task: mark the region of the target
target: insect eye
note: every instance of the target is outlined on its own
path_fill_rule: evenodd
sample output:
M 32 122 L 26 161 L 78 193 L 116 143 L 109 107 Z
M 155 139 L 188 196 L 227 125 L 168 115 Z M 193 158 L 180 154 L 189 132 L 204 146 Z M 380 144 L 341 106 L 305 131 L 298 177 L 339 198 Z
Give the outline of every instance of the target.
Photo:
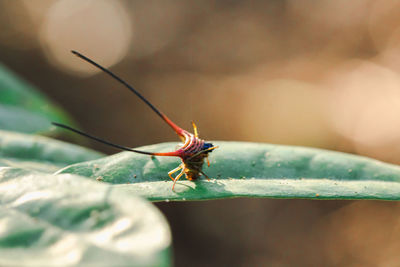
M 213 147 L 212 143 L 204 143 L 203 148 L 203 150 Z

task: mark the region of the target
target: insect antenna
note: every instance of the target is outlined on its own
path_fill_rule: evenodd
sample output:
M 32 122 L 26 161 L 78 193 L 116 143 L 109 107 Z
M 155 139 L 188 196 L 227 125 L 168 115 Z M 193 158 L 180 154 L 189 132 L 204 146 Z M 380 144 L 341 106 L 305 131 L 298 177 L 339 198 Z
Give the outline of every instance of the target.
M 148 152 L 132 149 L 128 147 L 112 143 L 103 139 L 91 135 L 66 125 L 54 122 L 52 122 L 53 125 L 69 130 L 78 134 L 97 141 L 104 144 L 120 149 L 133 152 L 149 155 L 155 155 L 159 153 Z
M 122 150 L 134 152 L 142 154 L 157 156 L 179 156 L 179 152 L 178 151 L 166 152 L 150 152 L 133 149 L 128 147 L 116 144 L 113 143 L 95 136 L 91 135 L 66 125 L 60 123 L 52 122 L 53 125 L 76 133 L 99 142 Z
M 122 84 L 126 87 L 137 96 L 144 102 L 159 116 L 181 137 L 183 137 L 183 132 L 184 130 L 171 121 L 167 116 L 160 111 L 154 106 L 144 97 L 135 89 L 125 81 L 109 70 L 100 65 L 87 57 L 76 51 L 72 50 L 71 52 L 75 55 L 91 64 L 104 72 L 108 74 L 113 78 Z

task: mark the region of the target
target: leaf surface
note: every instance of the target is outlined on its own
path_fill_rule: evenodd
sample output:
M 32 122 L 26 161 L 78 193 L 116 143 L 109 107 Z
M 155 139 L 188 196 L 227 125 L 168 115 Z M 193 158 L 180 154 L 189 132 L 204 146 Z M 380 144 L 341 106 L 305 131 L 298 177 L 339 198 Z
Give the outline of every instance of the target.
M 51 126 L 51 122 L 54 121 L 60 122 L 68 124 L 73 124 L 64 111 L 63 111 L 49 100 L 46 96 L 39 92 L 36 88 L 20 78 L 15 74 L 3 65 L 0 64 L 0 129 L 28 133 L 48 133 L 55 134 L 58 130 Z
M 188 181 L 183 178 L 176 183 L 175 192 L 171 190 L 173 182 L 167 175 L 168 171 L 178 166 L 180 162 L 177 158 L 158 157 L 154 158 L 130 152 L 123 152 L 97 160 L 75 164 L 62 169 L 59 173 L 73 173 L 114 184 L 126 191 L 143 196 L 152 201 L 185 200 L 200 200 L 237 197 L 303 198 L 314 199 L 367 199 L 400 200 L 400 167 L 368 158 L 349 154 L 325 150 L 301 147 L 241 142 L 212 141 L 220 147 L 210 154 L 211 165 L 208 169 L 205 163 L 203 170 L 212 180 L 208 181 L 202 177 L 196 181 Z M 145 151 L 173 151 L 177 143 L 164 143 L 146 147 L 138 148 Z
M 84 178 L 69 174 L 53 175 L 31 172 L 16 168 L 0 167 L 0 266 L 170 266 L 170 255 L 169 250 L 171 239 L 169 227 L 161 213 L 151 204 L 108 184 L 97 183 Z
M 100 158 L 105 155 L 86 148 L 49 138 L 40 136 L 13 132 L 5 131 L 0 130 L 0 166 L 8 166 L 22 168 L 44 172 L 52 173 L 61 168 L 71 164 Z

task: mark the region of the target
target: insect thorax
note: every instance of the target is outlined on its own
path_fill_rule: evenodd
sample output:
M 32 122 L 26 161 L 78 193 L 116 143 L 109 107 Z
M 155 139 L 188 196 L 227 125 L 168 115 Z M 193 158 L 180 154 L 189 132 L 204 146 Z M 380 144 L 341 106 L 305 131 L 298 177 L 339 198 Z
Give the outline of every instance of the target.
M 206 150 L 214 146 L 210 143 L 206 143 L 204 142 L 201 148 L 197 149 L 199 150 L 197 155 L 193 156 L 187 158 L 182 160 L 186 168 L 185 173 L 188 179 L 197 179 L 199 176 L 201 172 L 204 163 L 204 159 L 208 157 L 208 153 L 212 152 L 212 150 Z

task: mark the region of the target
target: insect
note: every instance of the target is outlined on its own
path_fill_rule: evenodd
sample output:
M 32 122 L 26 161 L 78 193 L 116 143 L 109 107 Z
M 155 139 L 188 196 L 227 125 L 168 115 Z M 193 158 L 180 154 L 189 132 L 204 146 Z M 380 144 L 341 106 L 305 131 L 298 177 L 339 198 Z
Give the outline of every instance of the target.
M 170 156 L 179 157 L 182 162 L 178 167 L 168 172 L 169 177 L 174 181 L 172 188 L 173 191 L 177 181 L 184 175 L 189 180 L 195 180 L 201 175 L 205 176 L 209 181 L 209 177 L 201 170 L 205 159 L 209 167 L 210 165 L 208 158 L 209 153 L 218 147 L 199 138 L 197 128 L 194 122 L 192 120 L 192 125 L 194 130 L 194 134 L 187 131 L 181 128 L 174 123 L 163 113 L 156 108 L 135 89 L 119 77 L 107 69 L 85 56 L 75 51 L 70 51 L 75 55 L 103 71 L 121 83 L 142 100 L 175 131 L 180 138 L 183 144 L 175 151 L 169 152 L 148 152 L 134 149 L 124 146 L 116 144 L 110 142 L 60 123 L 52 122 L 53 125 L 63 128 L 110 146 L 127 151 L 154 156 Z M 180 170 L 179 174 L 174 177 L 172 175 Z

